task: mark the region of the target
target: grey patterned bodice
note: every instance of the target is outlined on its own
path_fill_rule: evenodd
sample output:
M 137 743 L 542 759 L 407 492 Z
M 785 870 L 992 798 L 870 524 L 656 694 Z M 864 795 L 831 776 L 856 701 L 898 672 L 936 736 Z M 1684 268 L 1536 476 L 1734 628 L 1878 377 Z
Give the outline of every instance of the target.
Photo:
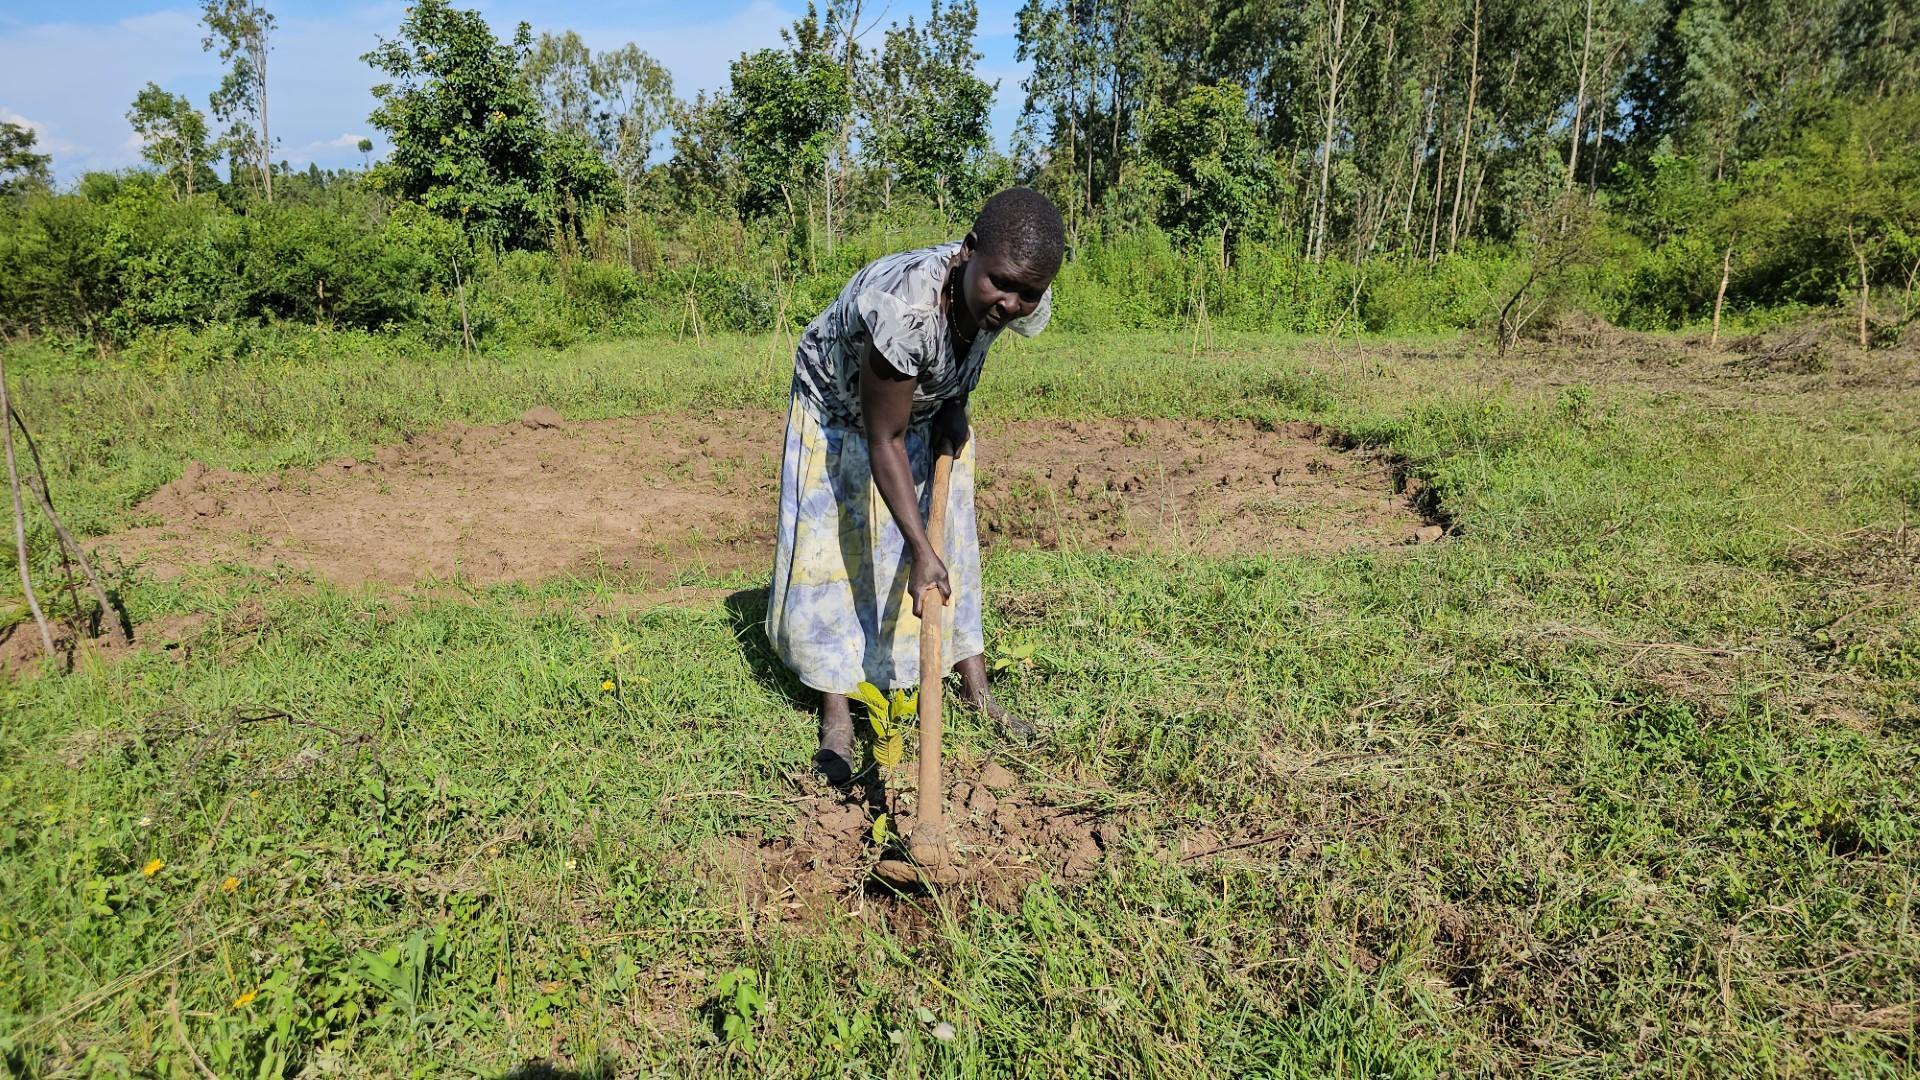
M 999 331 L 981 331 L 964 357 L 955 355 L 939 296 L 951 261 L 961 244 L 954 242 L 882 257 L 859 270 L 831 304 L 807 326 L 796 349 L 794 389 L 827 423 L 861 429 L 863 420 L 859 396 L 860 369 L 869 341 L 894 368 L 918 379 L 914 397 L 913 422 L 924 423 L 942 402 L 967 396 L 977 386 L 989 347 Z M 1032 314 L 1004 326 L 1023 336 L 1037 335 L 1050 319 L 1050 289 Z

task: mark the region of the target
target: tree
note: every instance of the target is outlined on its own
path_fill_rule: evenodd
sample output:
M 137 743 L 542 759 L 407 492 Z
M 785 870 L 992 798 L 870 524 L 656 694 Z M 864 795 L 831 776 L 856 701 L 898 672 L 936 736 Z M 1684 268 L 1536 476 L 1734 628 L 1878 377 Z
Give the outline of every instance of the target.
M 784 208 L 791 226 L 797 228 L 803 214 L 795 198 L 804 201 L 808 179 L 822 176 L 842 118 L 851 105 L 844 68 L 803 43 L 789 50 L 762 49 L 731 64 L 730 90 L 725 100 L 724 122 L 730 144 L 737 155 L 743 184 L 738 200 L 742 215 L 760 218 Z
M 1315 261 L 1323 260 L 1327 246 L 1335 140 L 1339 131 L 1342 102 L 1352 88 L 1342 79 L 1364 43 L 1364 34 L 1372 13 L 1347 0 L 1321 0 L 1315 9 L 1317 26 L 1313 35 L 1317 74 L 1323 82 L 1321 119 L 1322 139 L 1318 165 L 1319 180 L 1313 217 L 1309 233 L 1308 256 Z
M 593 84 L 594 60 L 590 49 L 576 32 L 569 30 L 559 35 L 543 33 L 527 54 L 524 67 L 527 78 L 540 98 L 548 123 L 556 129 L 587 137 L 593 122 L 595 106 Z
M 637 45 L 630 43 L 618 49 L 602 53 L 594 59 L 590 85 L 597 101 L 593 126 L 594 138 L 616 173 L 629 183 L 644 171 L 660 134 L 667 128 L 674 104 L 672 77 L 666 68 Z
M 1157 107 L 1148 114 L 1142 145 L 1149 162 L 1165 177 L 1160 224 L 1188 241 L 1217 240 L 1222 266 L 1228 262 L 1231 233 L 1237 222 L 1244 222 L 1270 193 L 1271 169 L 1247 111 L 1246 94 L 1239 86 L 1221 83 L 1194 87 L 1172 105 Z
M 711 96 L 701 90 L 691 102 L 676 102 L 670 115 L 673 153 L 666 164 L 671 195 L 685 210 L 703 212 L 738 208 L 744 188 L 737 155 L 733 149 L 729 126 L 732 104 L 724 90 Z
M 631 42 L 620 49 L 599 55 L 592 69 L 592 88 L 600 104 L 595 116 L 595 137 L 604 156 L 620 180 L 628 262 L 634 264 L 632 225 L 634 183 L 644 174 L 659 134 L 665 129 L 674 105 L 671 76 L 664 66 Z
M 471 235 L 497 248 L 529 248 L 547 241 L 556 227 L 576 225 L 579 213 L 609 201 L 614 178 L 582 135 L 550 129 L 543 121 L 542 108 L 521 67 L 532 41 L 531 29 L 523 22 L 510 45 L 499 42 L 478 12 L 454 10 L 446 0 L 415 0 L 394 40 L 386 40 L 362 58 L 390 79 L 372 88 L 379 105 L 369 119 L 389 135 L 390 154 L 372 170 L 375 185 L 400 198 L 415 201 L 439 215 L 461 223 Z
M 1920 99 L 1905 97 L 1840 106 L 1800 135 L 1781 178 L 1778 201 L 1788 248 L 1811 282 L 1841 296 L 1851 291 L 1855 302 L 1857 342 L 1864 348 L 1871 344 L 1872 290 L 1873 280 L 1899 268 L 1883 264 L 1891 257 L 1899 258 L 1901 238 L 1920 229 L 1920 131 Z
M 267 201 L 272 202 L 272 140 L 269 132 L 267 82 L 268 38 L 276 22 L 272 14 L 252 0 L 205 0 L 202 19 L 209 32 L 202 42 L 203 51 L 218 48 L 220 59 L 230 65 L 221 85 L 209 98 L 213 115 L 230 126 L 221 139 L 235 161 L 255 169 Z
M 671 75 L 665 67 L 633 43 L 595 56 L 576 32 L 570 30 L 558 35 L 543 33 L 525 59 L 525 73 L 542 101 L 550 125 L 581 140 L 590 140 L 621 183 L 623 209 L 631 215 L 633 184 L 643 175 L 658 135 L 665 129 L 674 104 Z M 628 222 L 628 256 L 632 259 L 631 227 Z
M 887 179 L 930 198 L 945 214 L 955 205 L 972 206 L 986 194 L 986 164 L 991 152 L 989 114 L 997 84 L 988 84 L 973 73 L 980 56 L 973 45 L 978 16 L 975 0 L 932 0 L 927 25 L 921 29 L 912 18 L 889 29 L 877 69 L 870 68 L 865 97 L 869 156 Z
M 356 148 L 363 156 L 363 171 L 370 171 L 371 167 L 370 155 L 375 147 L 371 139 L 364 137 L 358 140 Z
M 50 156 L 32 151 L 37 141 L 37 135 L 32 129 L 10 121 L 0 123 L 0 194 L 10 195 L 30 187 L 45 187 L 51 185 Z
M 1727 153 L 1735 140 L 1738 114 L 1742 105 L 1737 62 L 1727 18 L 1719 0 L 1696 0 L 1681 13 L 1675 24 L 1676 42 L 1683 58 L 1675 99 L 1683 121 L 1681 149 L 1714 162 L 1713 176 L 1717 181 L 1726 174 Z
M 126 117 L 142 142 L 142 156 L 167 176 L 178 196 L 189 197 L 195 195 L 198 179 L 212 155 L 207 143 L 206 119 L 184 96 L 172 94 L 150 81 L 137 96 Z

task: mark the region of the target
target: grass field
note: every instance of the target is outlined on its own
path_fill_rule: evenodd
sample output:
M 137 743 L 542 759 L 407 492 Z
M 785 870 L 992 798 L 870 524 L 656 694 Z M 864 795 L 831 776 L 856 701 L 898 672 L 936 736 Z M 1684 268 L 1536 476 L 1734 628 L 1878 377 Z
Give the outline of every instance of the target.
M 1048 336 L 995 353 L 976 408 L 999 417 L 1177 416 L 1316 421 L 1397 455 L 1430 484 L 1454 532 L 1444 543 L 1343 555 L 1200 558 L 1019 551 L 988 558 L 988 643 L 1005 699 L 1040 722 L 1041 741 L 1000 757 L 1053 801 L 1109 814 L 1120 835 L 1091 881 L 1033 885 L 1015 905 L 880 901 L 786 919 L 711 868 L 726 837 L 788 829 L 814 723 L 754 644 L 739 603 L 705 601 L 610 613 L 596 599 L 635 584 L 615 573 L 530 584 L 345 592 L 293 576 L 216 567 L 164 582 L 121 568 L 136 624 L 203 617 L 184 646 L 0 682 L 0 1057 L 19 1075 L 1276 1075 L 1905 1076 L 1920 1068 L 1920 526 L 1920 366 L 1910 355 L 1847 352 L 1786 369 L 1671 338 L 1532 344 L 1504 360 L 1473 340 L 1347 342 L 1169 335 Z M 471 365 L 358 354 L 196 374 L 14 361 L 21 398 L 74 524 L 94 536 L 135 522 L 134 502 L 196 460 L 245 472 L 308 465 L 449 422 L 500 423 L 543 401 L 574 417 L 781 407 L 789 369 L 779 347 L 747 339 L 613 343 Z M 993 751 L 992 734 L 956 715 L 958 753 Z M 749 590 L 765 577 L 739 575 L 689 583 Z

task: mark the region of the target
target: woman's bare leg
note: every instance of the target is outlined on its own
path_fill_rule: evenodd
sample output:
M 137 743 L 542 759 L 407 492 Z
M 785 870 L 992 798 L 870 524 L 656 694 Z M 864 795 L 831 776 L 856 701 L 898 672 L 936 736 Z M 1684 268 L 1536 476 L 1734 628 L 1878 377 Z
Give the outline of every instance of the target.
M 1034 725 L 1024 718 L 1010 713 L 994 698 L 989 689 L 983 654 L 977 654 L 959 662 L 956 667 L 961 679 L 961 700 L 993 720 L 1012 738 L 1023 741 L 1030 739 L 1035 735 Z
M 853 730 L 849 698 L 845 695 L 822 692 L 822 698 L 819 748 L 814 756 L 814 767 L 829 783 L 843 786 L 853 778 Z

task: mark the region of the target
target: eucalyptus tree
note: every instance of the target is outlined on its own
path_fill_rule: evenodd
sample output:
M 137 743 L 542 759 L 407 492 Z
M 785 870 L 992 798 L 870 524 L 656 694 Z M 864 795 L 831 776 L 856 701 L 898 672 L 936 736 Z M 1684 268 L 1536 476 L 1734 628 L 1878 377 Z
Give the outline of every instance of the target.
M 205 0 L 201 19 L 208 32 L 202 42 L 203 50 L 216 51 L 228 68 L 218 88 L 210 96 L 212 115 L 229 126 L 220 139 L 233 160 L 251 171 L 268 202 L 273 199 L 271 158 L 274 144 L 269 127 L 267 77 L 270 35 L 277 20 L 265 7 L 251 0 Z

